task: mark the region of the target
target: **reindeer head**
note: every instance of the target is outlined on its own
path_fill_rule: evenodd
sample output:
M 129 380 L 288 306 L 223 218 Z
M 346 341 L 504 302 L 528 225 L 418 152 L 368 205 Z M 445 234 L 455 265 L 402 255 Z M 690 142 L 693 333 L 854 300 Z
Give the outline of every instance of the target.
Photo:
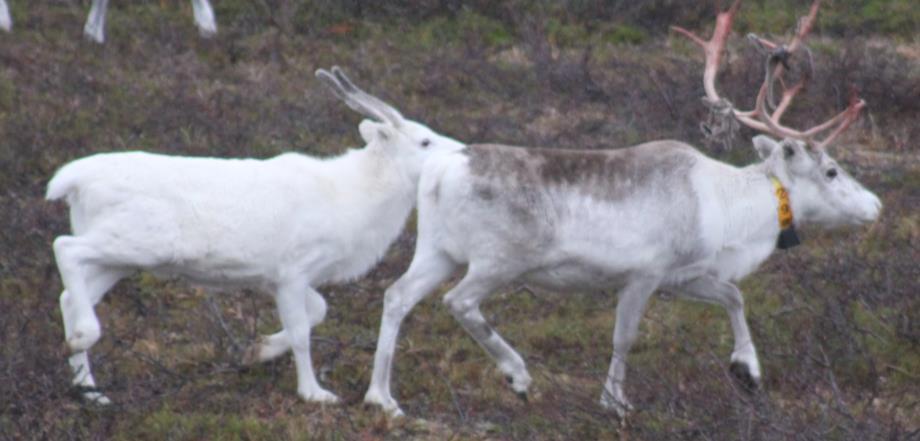
M 342 71 L 339 67 L 335 66 L 329 71 L 322 69 L 316 70 L 316 76 L 327 84 L 337 97 L 342 100 L 352 109 L 368 117 L 359 124 L 359 131 L 369 148 L 392 154 L 394 158 L 408 165 L 409 169 L 417 176 L 421 169 L 421 165 L 427 157 L 434 153 L 459 150 L 465 147 L 463 143 L 435 132 L 423 124 L 404 118 L 398 110 L 380 99 L 365 92 L 356 86 Z
M 680 27 L 672 28 L 701 46 L 705 53 L 704 86 L 707 103 L 744 125 L 783 140 L 779 142 L 765 135 L 754 136 L 753 145 L 764 162 L 765 170 L 780 180 L 789 190 L 793 204 L 798 208 L 797 219 L 829 226 L 866 223 L 877 219 L 882 205 L 876 195 L 866 189 L 842 168 L 826 151 L 826 147 L 856 120 L 866 102 L 853 95 L 847 109 L 825 122 L 805 130 L 797 130 L 784 125 L 779 121 L 796 96 L 804 87 L 810 75 L 805 75 L 794 85 L 787 88 L 781 77 L 787 68 L 786 59 L 803 46 L 802 42 L 813 27 L 821 0 L 814 1 L 807 16 L 800 19 L 796 34 L 788 45 L 780 45 L 751 34 L 748 38 L 769 53 L 766 63 L 765 79 L 757 95 L 755 109 L 748 111 L 738 110 L 718 93 L 715 82 L 724 45 L 730 32 L 733 19 L 740 7 L 740 0 L 736 0 L 729 10 L 719 13 L 711 39 L 707 41 Z M 774 85 L 778 81 L 783 87 L 782 96 L 778 104 L 774 103 Z M 817 139 L 820 134 L 829 132 L 823 139 Z
M 839 165 L 835 160 L 822 149 L 815 149 L 804 141 L 788 138 L 779 142 L 765 135 L 759 135 L 753 138 L 754 147 L 765 162 L 765 167 L 768 172 L 781 180 L 789 189 L 799 219 L 831 227 L 842 225 L 856 225 L 874 221 L 880 213 L 881 203 L 877 196 L 865 188 Z

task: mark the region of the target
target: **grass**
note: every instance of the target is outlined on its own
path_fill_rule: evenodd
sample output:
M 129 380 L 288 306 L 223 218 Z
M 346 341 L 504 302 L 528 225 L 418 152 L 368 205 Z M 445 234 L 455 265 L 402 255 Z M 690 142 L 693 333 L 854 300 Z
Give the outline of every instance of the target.
M 397 349 L 393 390 L 409 417 L 395 422 L 361 403 L 369 380 L 384 291 L 406 268 L 414 247 L 413 222 L 377 269 L 354 283 L 322 288 L 330 304 L 327 320 L 314 331 L 313 356 L 321 382 L 341 396 L 341 405 L 321 406 L 298 400 L 291 357 L 248 368 L 238 364 L 243 349 L 260 335 L 280 329 L 269 298 L 249 291 L 214 294 L 142 273 L 119 284 L 97 308 L 105 333 L 92 355 L 96 377 L 117 405 L 102 410 L 71 399 L 57 298 L 61 287 L 50 252 L 51 239 L 68 230 L 66 208 L 41 200 L 47 179 L 61 163 L 99 151 L 144 149 L 173 154 L 268 157 L 290 149 L 325 157 L 361 144 L 355 127 L 359 119 L 313 80 L 314 69 L 340 63 L 361 86 L 395 104 L 405 114 L 459 139 L 563 147 L 617 147 L 656 138 L 679 138 L 735 165 L 754 161 L 743 131 L 732 151 L 707 144 L 698 130 L 706 111 L 700 103 L 700 54 L 638 20 L 603 24 L 571 14 L 553 14 L 542 37 L 524 36 L 514 19 L 472 4 L 451 12 L 391 17 L 401 6 L 357 12 L 344 3 L 322 11 L 297 3 L 287 23 L 256 3 L 228 0 L 216 4 L 221 33 L 213 42 L 197 39 L 187 1 L 113 4 L 105 47 L 78 40 L 84 10 L 61 4 L 38 8 L 14 1 L 15 33 L 0 36 L 0 147 L 0 289 L 0 439 L 790 439 L 906 439 L 919 429 L 916 387 L 920 370 L 917 321 L 920 173 L 910 139 L 917 139 L 917 104 L 910 93 L 920 64 L 905 51 L 902 33 L 845 40 L 824 36 L 816 56 L 818 78 L 788 118 L 802 126 L 841 109 L 840 90 L 854 82 L 870 104 L 870 112 L 843 141 L 857 153 L 837 155 L 846 168 L 883 198 L 883 219 L 869 227 L 829 233 L 805 229 L 805 245 L 776 255 L 740 285 L 765 375 L 764 390 L 750 396 L 731 382 L 727 370 L 732 345 L 727 314 L 717 307 L 658 297 L 649 307 L 631 357 L 627 392 L 638 409 L 624 425 L 596 404 L 610 360 L 616 298 L 613 292 L 533 293 L 511 286 L 484 305 L 485 317 L 524 356 L 535 382 L 528 403 L 517 398 L 486 354 L 464 333 L 434 295 L 422 302 L 405 322 Z M 734 44 L 719 86 L 732 98 L 747 99 L 762 73 L 750 50 Z M 765 16 L 774 9 L 753 2 L 751 23 L 784 29 L 789 18 Z M 537 61 L 532 38 L 546 38 L 551 60 Z M 856 20 L 835 9 L 827 20 Z M 601 93 L 585 92 L 589 82 Z

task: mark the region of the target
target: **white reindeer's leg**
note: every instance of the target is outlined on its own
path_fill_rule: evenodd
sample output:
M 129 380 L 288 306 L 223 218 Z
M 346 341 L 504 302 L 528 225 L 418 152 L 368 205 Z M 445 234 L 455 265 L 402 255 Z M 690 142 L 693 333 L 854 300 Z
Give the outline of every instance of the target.
M 323 316 L 326 308 L 325 301 L 320 294 L 308 286 L 306 282 L 299 281 L 294 283 L 287 283 L 279 288 L 276 298 L 279 315 L 284 329 L 288 336 L 294 355 L 298 381 L 298 394 L 307 401 L 330 402 L 335 402 L 339 399 L 331 392 L 322 388 L 317 381 L 312 364 L 310 349 L 310 335 L 314 320 L 323 318 L 317 314 L 311 315 L 307 313 L 307 307 L 321 308 Z
M 415 305 L 430 293 L 453 273 L 456 265 L 446 257 L 437 253 L 421 253 L 417 252 L 407 272 L 388 288 L 385 294 L 384 305 L 375 357 L 371 383 L 364 399 L 366 403 L 380 405 L 384 411 L 393 416 L 403 415 L 396 401 L 391 395 L 390 386 L 391 373 L 397 337 L 401 323 Z
M 213 10 L 208 0 L 192 0 L 193 11 L 196 24 L 202 37 L 208 38 L 214 36 L 217 32 L 217 26 Z
M 84 33 L 85 37 L 98 43 L 104 43 L 104 34 L 105 22 L 108 0 L 93 0 L 91 8 L 84 27 Z
M 101 335 L 101 327 L 93 308 L 116 282 L 125 276 L 127 272 L 101 267 L 90 262 L 95 252 L 78 237 L 62 236 L 55 240 L 54 245 L 55 256 L 65 289 L 59 298 L 65 334 L 65 339 L 72 353 L 68 360 L 74 373 L 73 384 L 77 387 L 83 389 L 82 396 L 89 401 L 107 405 L 111 401 L 101 393 L 95 390 L 95 381 L 91 372 L 88 354 L 88 349 L 97 342 Z
M 479 308 L 479 303 L 514 276 L 498 278 L 491 275 L 485 275 L 475 267 L 471 265 L 470 270 L 460 283 L 446 294 L 444 301 L 455 318 L 463 327 L 489 354 L 496 362 L 500 370 L 506 375 L 513 390 L 520 396 L 525 399 L 527 390 L 532 380 L 527 370 L 523 359 L 485 320 Z
M 731 358 L 731 371 L 749 390 L 758 387 L 761 377 L 761 370 L 755 347 L 752 341 L 745 316 L 743 298 L 739 289 L 733 284 L 719 280 L 711 276 L 704 276 L 685 283 L 672 289 L 679 295 L 692 299 L 721 305 L 728 312 L 733 333 L 734 343 L 734 349 Z
M 261 337 L 258 341 L 247 348 L 243 355 L 243 364 L 248 365 L 272 360 L 288 352 L 291 348 L 291 344 L 286 331 L 284 329 L 274 334 Z M 322 322 L 325 317 L 327 309 L 326 303 L 322 297 L 318 295 L 316 296 L 308 296 L 306 304 L 306 311 L 311 327 L 315 326 Z
M 12 27 L 12 20 L 9 11 L 8 6 L 5 0 L 0 0 L 0 29 L 7 32 L 11 31 Z
M 275 359 L 286 353 L 292 348 L 286 330 L 282 330 L 273 334 L 263 336 L 244 351 L 242 362 L 245 365 L 250 365 Z
M 613 338 L 614 351 L 604 388 L 601 396 L 600 403 L 603 407 L 615 410 L 622 419 L 632 407 L 626 398 L 622 387 L 625 380 L 626 368 L 626 360 L 629 351 L 637 336 L 639 323 L 645 310 L 648 300 L 658 285 L 660 279 L 650 278 L 630 281 L 620 292 L 616 312 L 616 320 Z

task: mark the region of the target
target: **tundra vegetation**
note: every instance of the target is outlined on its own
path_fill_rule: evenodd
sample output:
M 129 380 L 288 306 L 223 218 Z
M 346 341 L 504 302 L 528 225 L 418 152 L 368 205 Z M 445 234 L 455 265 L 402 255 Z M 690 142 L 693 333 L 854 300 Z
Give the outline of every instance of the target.
M 105 333 L 92 354 L 97 379 L 115 405 L 100 409 L 73 398 L 58 299 L 62 288 L 50 247 L 53 237 L 68 233 L 67 206 L 43 201 L 47 180 L 63 163 L 92 153 L 138 149 L 180 155 L 267 158 L 291 150 L 319 156 L 338 155 L 346 145 L 359 146 L 358 117 L 338 102 L 312 75 L 319 66 L 346 65 L 352 78 L 439 132 L 463 141 L 571 148 L 613 148 L 655 139 L 679 139 L 733 165 L 755 162 L 750 130 L 742 128 L 732 145 L 707 141 L 699 128 L 708 115 L 699 76 L 703 63 L 696 46 L 667 29 L 676 24 L 707 36 L 713 11 L 705 2 L 676 8 L 672 2 L 295 2 L 224 0 L 213 4 L 222 29 L 214 40 L 198 39 L 188 0 L 112 2 L 106 24 L 107 44 L 99 47 L 80 38 L 88 1 L 8 2 L 16 31 L 0 36 L 0 334 L 0 439 L 907 439 L 917 436 L 920 374 L 920 158 L 915 142 L 920 136 L 920 44 L 917 40 L 920 11 L 908 0 L 827 2 L 810 39 L 816 78 L 783 117 L 801 127 L 817 124 L 846 106 L 851 83 L 867 103 L 863 117 L 838 139 L 834 157 L 885 204 L 879 220 L 867 228 L 830 232 L 810 228 L 799 232 L 806 245 L 778 252 L 742 284 L 748 323 L 762 362 L 762 390 L 749 396 L 731 381 L 726 361 L 734 343 L 722 308 L 658 297 L 649 304 L 630 354 L 627 392 L 635 410 L 624 425 L 597 404 L 597 391 L 607 372 L 616 301 L 611 292 L 554 293 L 513 285 L 482 306 L 484 316 L 526 358 L 533 381 L 528 402 L 520 402 L 484 352 L 462 330 L 436 296 L 419 304 L 402 325 L 392 385 L 408 418 L 389 421 L 379 409 L 364 406 L 386 287 L 406 270 L 415 245 L 413 220 L 378 267 L 354 283 L 320 288 L 329 304 L 326 320 L 312 331 L 313 359 L 320 382 L 343 400 L 337 405 L 310 404 L 298 399 L 292 358 L 253 366 L 239 364 L 246 347 L 260 336 L 281 329 L 270 298 L 237 291 L 219 295 L 141 272 L 118 284 L 96 310 Z M 738 37 L 730 41 L 719 82 L 720 93 L 748 108 L 749 92 L 763 81 L 762 54 Z M 787 36 L 806 5 L 790 0 L 745 2 L 735 32 Z

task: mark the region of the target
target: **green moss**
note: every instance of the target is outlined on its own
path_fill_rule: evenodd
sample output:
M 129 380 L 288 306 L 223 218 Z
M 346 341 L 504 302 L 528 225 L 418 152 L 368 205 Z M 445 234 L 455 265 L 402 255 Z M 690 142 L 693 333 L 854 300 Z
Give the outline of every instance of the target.
M 548 38 L 552 44 L 562 47 L 568 47 L 577 45 L 588 40 L 591 34 L 583 24 L 579 23 L 571 23 L 565 22 L 555 17 L 552 17 L 547 20 L 545 30 Z
M 15 85 L 11 78 L 4 74 L 0 73 L 0 114 L 13 110 L 16 93 Z
M 647 35 L 645 31 L 638 27 L 626 24 L 621 24 L 613 27 L 612 29 L 605 32 L 602 37 L 604 41 L 614 44 L 626 44 L 633 45 L 640 44 L 646 41 Z
M 136 426 L 121 433 L 114 439 L 131 440 L 197 440 L 201 439 L 224 440 L 265 440 L 276 439 L 277 435 L 273 432 L 270 424 L 253 418 L 224 416 L 219 414 L 178 412 L 172 410 L 167 405 L 136 421 Z
M 920 371 L 920 354 L 917 350 L 916 344 L 906 337 L 910 337 L 897 332 L 898 318 L 902 311 L 891 308 L 880 308 L 868 309 L 864 303 L 852 303 L 849 308 L 854 322 L 858 329 L 865 330 L 860 335 L 860 340 L 867 350 L 871 353 L 871 357 L 860 360 L 872 360 L 883 369 L 884 375 L 897 385 L 907 386 L 916 383 L 916 373 Z M 873 374 L 863 362 L 856 364 L 840 364 L 848 369 L 857 371 L 863 375 Z

